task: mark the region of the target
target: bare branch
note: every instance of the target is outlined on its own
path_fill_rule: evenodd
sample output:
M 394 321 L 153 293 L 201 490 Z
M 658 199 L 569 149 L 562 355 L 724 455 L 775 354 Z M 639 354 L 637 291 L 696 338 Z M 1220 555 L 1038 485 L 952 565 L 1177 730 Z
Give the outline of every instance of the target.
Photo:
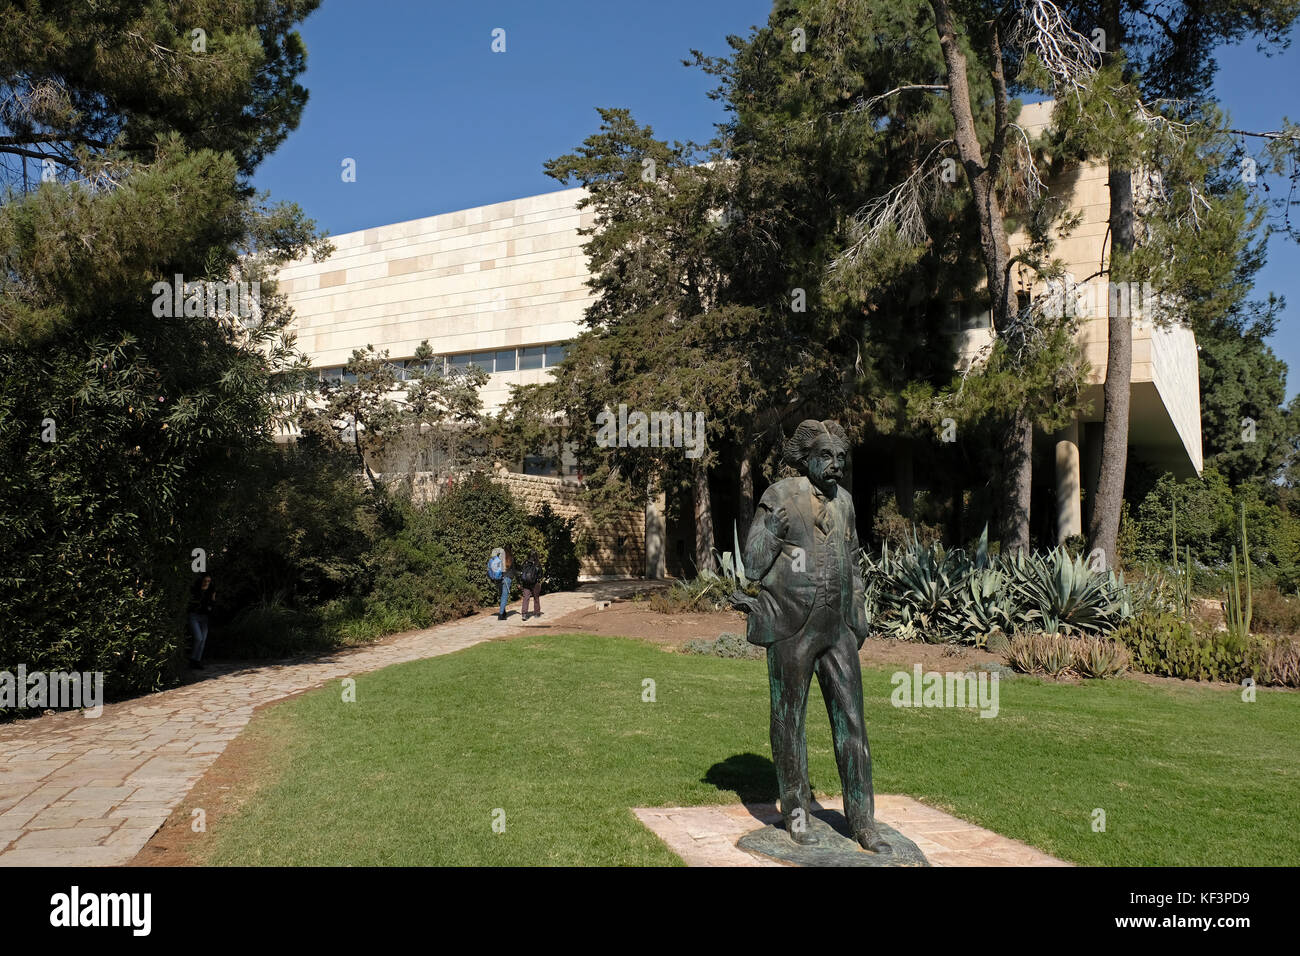
M 886 193 L 871 200 L 856 212 L 850 232 L 853 242 L 829 265 L 827 272 L 833 272 L 854 265 L 874 250 L 892 229 L 903 242 L 917 245 L 927 237 L 923 207 L 927 204 L 927 193 L 933 190 L 936 171 L 931 161 L 939 151 L 952 144 L 953 140 L 946 140 L 936 145 L 908 177 Z
M 1026 191 L 1032 201 L 1037 201 L 1045 191 L 1046 187 L 1039 172 L 1027 133 L 1021 126 L 1015 123 L 1008 123 L 1007 128 L 1020 133 L 1020 144 L 1024 152 L 1025 160 L 1023 164 L 1024 180 Z
M 1054 80 L 1058 90 L 1079 97 L 1101 64 L 1101 55 L 1088 38 L 1077 32 L 1051 0 L 1031 0 L 1022 5 L 1021 19 L 1013 29 L 1012 40 L 1015 45 L 1034 53 Z

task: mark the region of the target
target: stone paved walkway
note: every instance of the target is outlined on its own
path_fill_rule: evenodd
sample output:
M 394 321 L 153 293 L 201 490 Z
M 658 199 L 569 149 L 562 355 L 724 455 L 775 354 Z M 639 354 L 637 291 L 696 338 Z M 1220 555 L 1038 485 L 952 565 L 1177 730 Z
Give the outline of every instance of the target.
M 538 628 L 550 630 L 563 615 L 602 605 L 647 584 L 632 580 L 583 585 L 578 591 L 549 594 L 543 617 L 522 623 L 516 610 L 506 623 L 487 613 L 437 626 L 380 644 L 319 657 L 260 666 L 214 666 L 203 671 L 205 679 L 178 688 L 107 706 L 97 719 L 77 713 L 63 713 L 0 726 L 0 865 L 118 865 L 130 862 L 251 717 L 256 707 L 344 677 L 457 651 L 492 638 Z
M 908 796 L 879 794 L 875 796 L 876 818 L 913 840 L 932 866 L 1071 866 L 1037 849 L 928 806 Z M 689 866 L 783 866 L 787 864 L 738 848 L 736 844 L 742 835 L 765 825 L 780 822 L 781 816 L 774 804 L 733 805 L 680 808 L 639 808 L 633 813 Z M 841 797 L 814 802 L 817 807 L 842 811 Z

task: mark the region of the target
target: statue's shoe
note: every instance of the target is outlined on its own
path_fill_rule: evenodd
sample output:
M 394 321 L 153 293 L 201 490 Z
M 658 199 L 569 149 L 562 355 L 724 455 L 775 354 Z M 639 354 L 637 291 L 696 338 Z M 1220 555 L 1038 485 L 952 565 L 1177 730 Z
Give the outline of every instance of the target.
M 869 828 L 865 828 L 857 831 L 854 836 L 859 845 L 869 852 L 876 853 L 889 853 L 893 847 L 885 840 L 876 827 L 873 825 Z

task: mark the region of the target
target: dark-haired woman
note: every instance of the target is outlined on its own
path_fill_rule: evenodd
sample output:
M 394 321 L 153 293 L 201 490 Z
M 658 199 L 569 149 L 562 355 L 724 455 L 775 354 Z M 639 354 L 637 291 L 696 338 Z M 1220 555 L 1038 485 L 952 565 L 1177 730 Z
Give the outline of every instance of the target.
M 188 623 L 194 638 L 194 644 L 190 662 L 191 667 L 202 668 L 202 657 L 209 629 L 209 621 L 215 593 L 212 575 L 204 572 L 193 584 L 188 609 Z

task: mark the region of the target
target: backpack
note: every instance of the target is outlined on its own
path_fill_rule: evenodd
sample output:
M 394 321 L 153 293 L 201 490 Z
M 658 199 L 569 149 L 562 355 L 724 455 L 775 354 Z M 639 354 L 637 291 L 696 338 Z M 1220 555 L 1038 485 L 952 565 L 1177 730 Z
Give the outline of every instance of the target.
M 541 577 L 541 568 L 536 562 L 529 560 L 520 568 L 519 579 L 521 586 L 531 588 L 536 585 Z
M 491 581 L 497 582 L 502 579 L 504 567 L 504 562 L 502 556 L 498 554 L 491 557 L 488 563 L 488 576 Z

